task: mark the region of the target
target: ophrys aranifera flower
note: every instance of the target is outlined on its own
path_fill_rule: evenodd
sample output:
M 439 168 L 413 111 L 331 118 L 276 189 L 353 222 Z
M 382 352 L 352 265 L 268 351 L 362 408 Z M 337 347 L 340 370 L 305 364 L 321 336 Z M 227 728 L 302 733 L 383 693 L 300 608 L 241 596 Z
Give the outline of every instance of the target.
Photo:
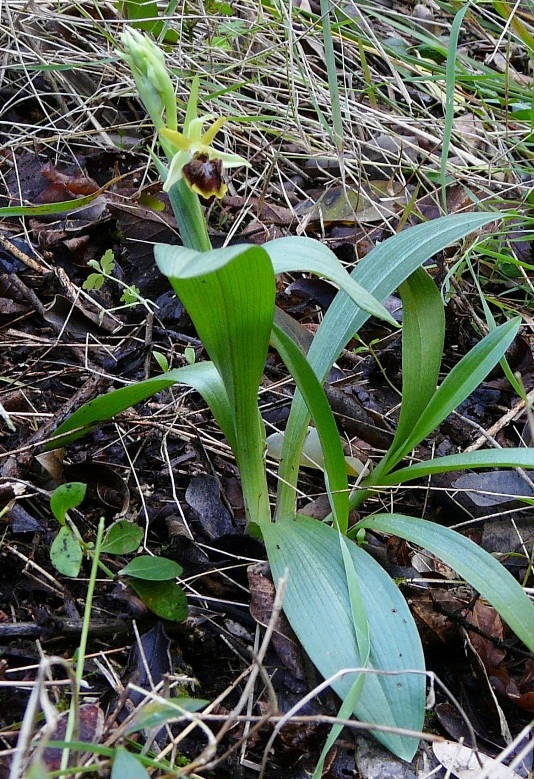
M 197 112 L 198 92 L 198 79 L 195 77 L 191 90 L 182 132 L 166 127 L 160 129 L 160 135 L 171 144 L 175 152 L 170 164 L 168 175 L 163 190 L 168 191 L 178 181 L 183 178 L 193 191 L 205 198 L 213 196 L 223 198 L 227 186 L 223 183 L 222 174 L 223 165 L 229 168 L 250 165 L 241 155 L 222 152 L 214 148 L 212 144 L 218 132 L 226 121 L 226 117 L 220 117 L 214 121 L 215 117 L 211 114 L 199 117 Z M 204 125 L 208 122 L 213 122 L 204 132 Z

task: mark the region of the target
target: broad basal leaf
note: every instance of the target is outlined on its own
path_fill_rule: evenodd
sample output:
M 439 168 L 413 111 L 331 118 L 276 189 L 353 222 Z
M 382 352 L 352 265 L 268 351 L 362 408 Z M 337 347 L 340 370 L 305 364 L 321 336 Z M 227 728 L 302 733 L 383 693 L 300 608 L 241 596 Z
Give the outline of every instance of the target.
M 410 434 L 436 390 L 443 351 L 445 328 L 444 306 L 436 284 L 423 268 L 418 268 L 399 288 L 403 305 L 402 360 L 402 397 L 400 414 L 395 437 L 390 451 L 395 451 L 397 445 L 405 440 Z
M 155 246 L 155 257 L 161 272 L 167 276 L 194 323 L 199 337 L 222 377 L 231 404 L 235 409 L 238 405 L 238 398 L 247 397 L 252 393 L 255 399 L 264 368 L 274 314 L 275 280 L 271 261 L 263 248 L 255 246 L 234 246 L 202 253 L 182 247 L 161 244 Z
M 502 214 L 475 213 L 447 216 L 407 229 L 376 246 L 356 267 L 350 276 L 379 300 L 383 300 L 389 295 L 423 263 L 450 244 L 491 222 L 502 218 Z M 320 378 L 324 379 L 343 348 L 369 317 L 368 313 L 355 307 L 349 297 L 343 294 L 337 296 L 327 312 L 318 330 L 309 353 L 312 366 Z
M 500 449 L 482 450 L 451 455 L 416 463 L 405 468 L 400 469 L 386 475 L 380 479 L 380 485 L 388 486 L 400 484 L 415 479 L 438 473 L 478 468 L 534 468 L 534 448 L 501 448 Z
M 509 572 L 493 557 L 478 546 L 471 540 L 448 528 L 429 521 L 398 514 L 382 514 L 372 516 L 359 523 L 358 527 L 362 527 L 399 536 L 428 550 L 441 559 L 464 579 L 484 598 L 492 605 L 531 652 L 534 652 L 534 605 L 522 588 Z
M 341 441 L 331 408 L 321 385 L 299 348 L 283 330 L 273 323 L 272 341 L 290 372 L 303 396 L 314 421 L 321 446 L 325 467 L 325 481 L 336 525 L 344 534 L 347 530 L 349 506 L 347 472 Z M 292 454 L 295 469 L 298 469 L 301 452 L 295 450 Z
M 456 364 L 438 388 L 403 442 L 399 442 L 387 461 L 389 466 L 393 466 L 439 426 L 443 420 L 467 398 L 485 378 L 489 372 L 501 359 L 517 333 L 522 320 L 517 317 L 492 330 Z
M 116 415 L 159 392 L 179 383 L 183 383 L 192 387 L 200 393 L 208 405 L 232 448 L 235 444 L 233 420 L 226 392 L 219 374 L 212 362 L 202 362 L 176 369 L 156 377 L 129 385 L 100 396 L 82 406 L 57 428 L 54 440 L 45 446 L 46 450 L 64 446 L 86 434 L 100 424 L 109 420 Z
M 356 267 L 350 276 L 381 302 L 423 263 L 451 243 L 496 219 L 495 214 L 481 213 L 448 216 L 407 229 L 376 246 Z M 369 317 L 368 313 L 356 306 L 345 293 L 339 293 L 329 308 L 317 332 L 308 354 L 308 358 L 319 380 L 323 381 L 344 347 Z M 286 431 L 286 447 L 294 446 L 296 438 L 300 436 L 300 448 L 306 432 L 309 418 L 302 397 L 296 393 Z M 285 516 L 290 510 L 294 500 L 296 477 L 285 472 L 283 464 L 287 452 L 283 452 L 278 491 L 277 516 Z
M 271 260 L 260 246 L 236 246 L 200 253 L 182 247 L 159 245 L 154 248 L 159 268 L 169 279 L 193 321 L 199 337 L 221 376 L 228 398 L 234 425 L 233 448 L 240 471 L 248 517 L 259 524 L 270 521 L 270 510 L 264 464 L 265 429 L 257 406 L 257 395 L 264 368 L 274 316 L 275 292 L 275 278 Z
M 302 645 L 322 675 L 327 678 L 343 669 L 362 668 L 362 659 L 359 653 L 339 536 L 335 529 L 311 519 L 299 516 L 296 521 L 284 520 L 262 528 L 275 583 L 288 571 L 288 579 L 283 608 Z M 349 547 L 363 601 L 366 605 L 370 640 L 369 669 L 354 713 L 362 721 L 420 731 L 423 725 L 425 700 L 425 676 L 411 671 L 424 671 L 424 660 L 418 632 L 405 601 L 397 587 L 381 567 L 360 547 L 352 543 Z M 374 736 L 389 749 L 403 759 L 410 760 L 416 751 L 418 739 L 391 733 L 373 731 Z M 342 699 L 348 694 L 354 683 L 354 674 L 348 674 L 331 685 Z M 372 669 L 396 672 L 392 675 L 374 674 Z
M 325 245 L 316 240 L 304 237 L 289 236 L 267 242 L 263 247 L 271 257 L 275 274 L 288 273 L 299 271 L 311 273 L 321 276 L 333 282 L 351 297 L 355 304 L 368 313 L 383 319 L 396 327 L 397 323 L 383 305 L 367 290 L 350 276 L 333 252 Z

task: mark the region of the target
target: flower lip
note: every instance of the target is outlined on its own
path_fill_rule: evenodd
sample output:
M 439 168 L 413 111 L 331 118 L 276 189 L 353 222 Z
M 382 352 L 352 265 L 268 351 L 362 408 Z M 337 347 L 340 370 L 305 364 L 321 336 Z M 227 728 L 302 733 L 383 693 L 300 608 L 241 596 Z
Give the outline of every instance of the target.
M 183 166 L 182 171 L 182 176 L 192 190 L 204 198 L 208 199 L 214 196 L 220 199 L 225 195 L 227 188 L 223 181 L 222 172 L 223 165 L 221 159 L 216 159 L 210 160 L 208 156 L 202 154 L 196 156 L 188 163 Z

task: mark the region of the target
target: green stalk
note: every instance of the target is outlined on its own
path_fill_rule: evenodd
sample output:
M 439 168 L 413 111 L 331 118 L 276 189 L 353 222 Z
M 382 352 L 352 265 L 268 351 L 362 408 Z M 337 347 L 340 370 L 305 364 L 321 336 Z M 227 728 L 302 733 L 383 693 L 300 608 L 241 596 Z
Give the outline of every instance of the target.
M 69 742 L 73 737 L 78 716 L 79 698 L 79 693 L 83 679 L 85 655 L 86 651 L 92 607 L 101 550 L 105 526 L 105 520 L 102 516 L 98 526 L 87 593 L 85 610 L 76 663 L 75 682 L 64 741 Z M 68 748 L 63 751 L 61 763 L 61 770 L 66 771 L 69 761 L 70 749 Z
M 185 247 L 201 251 L 208 251 L 212 248 L 207 229 L 204 213 L 198 195 L 191 190 L 183 178 L 170 188 L 169 197 L 183 244 Z
M 241 482 L 245 505 L 247 520 L 261 527 L 271 522 L 271 514 L 265 464 L 265 428 L 255 397 L 247 407 L 243 405 L 235 411 L 237 448 L 234 453 L 241 477 Z

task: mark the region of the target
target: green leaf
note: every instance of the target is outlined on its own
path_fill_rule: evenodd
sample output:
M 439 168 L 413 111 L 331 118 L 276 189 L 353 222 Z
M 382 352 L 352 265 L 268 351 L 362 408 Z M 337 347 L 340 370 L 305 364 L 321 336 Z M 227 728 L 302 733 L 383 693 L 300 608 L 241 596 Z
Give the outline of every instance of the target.
M 399 514 L 370 516 L 357 526 L 396 535 L 422 547 L 438 557 L 454 570 L 484 598 L 490 603 L 531 652 L 534 652 L 534 605 L 522 588 L 513 577 L 499 562 L 469 539 L 450 529 L 433 522 Z
M 453 242 L 497 219 L 501 219 L 502 215 L 484 213 L 446 216 L 428 223 L 417 225 L 393 236 L 377 246 L 357 265 L 350 276 L 379 300 L 383 300 L 397 288 L 424 262 Z M 344 347 L 369 317 L 368 313 L 355 305 L 344 292 L 337 295 L 319 327 L 308 353 L 308 359 L 319 380 L 323 381 Z M 287 453 L 300 441 L 299 451 L 306 432 L 309 418 L 305 404 L 300 394 L 296 392 L 286 430 L 286 439 L 279 476 L 277 504 L 277 516 L 288 515 L 295 500 L 296 474 L 285 472 L 284 461 Z
M 442 358 L 445 330 L 445 320 L 443 303 L 435 283 L 423 268 L 418 268 L 399 288 L 403 305 L 402 360 L 402 398 L 400 415 L 395 437 L 391 449 L 395 450 L 397 443 L 404 441 L 410 434 L 436 390 Z
M 65 213 L 71 213 L 90 204 L 115 182 L 113 180 L 103 187 L 88 195 L 78 198 L 49 204 L 45 204 L 33 206 L 12 206 L 0 208 L 0 218 L 19 216 L 38 216 Z
M 350 276 L 379 300 L 383 300 L 397 288 L 423 263 L 450 244 L 493 221 L 502 219 L 502 214 L 474 213 L 447 216 L 407 229 L 376 246 L 356 267 Z M 308 356 L 318 377 L 323 380 L 346 344 L 370 316 L 366 311 L 356 308 L 350 298 L 343 293 L 337 296 L 327 312 L 317 332 Z
M 83 289 L 88 291 L 95 290 L 100 290 L 104 283 L 105 279 L 103 275 L 99 273 L 91 273 L 83 283 L 82 286 Z
M 59 437 L 45 446 L 45 451 L 66 445 L 84 435 L 101 423 L 109 420 L 114 416 L 159 392 L 179 383 L 187 384 L 199 392 L 209 406 L 232 449 L 234 445 L 234 433 L 233 420 L 225 390 L 218 372 L 212 363 L 205 362 L 179 368 L 157 377 L 135 383 L 100 396 L 82 406 L 57 428 L 55 435 Z
M 65 525 L 65 519 L 67 511 L 80 505 L 84 499 L 87 487 L 86 483 L 70 482 L 59 486 L 52 493 L 50 499 L 50 506 L 53 513 L 56 518 L 61 525 Z
M 273 323 L 272 341 L 280 356 L 289 370 L 302 394 L 314 421 L 320 441 L 324 460 L 326 485 L 336 524 L 343 533 L 347 532 L 349 506 L 347 473 L 345 460 L 340 438 L 331 408 L 322 387 L 306 359 L 298 347 L 284 331 Z M 298 468 L 300 453 L 298 449 L 294 454 L 294 467 Z
M 79 542 L 68 527 L 62 526 L 59 531 L 50 548 L 50 559 L 55 568 L 63 575 L 74 578 L 78 576 L 80 570 L 83 557 L 83 553 Z
M 101 549 L 101 553 L 120 555 L 129 554 L 136 551 L 143 540 L 144 532 L 140 526 L 132 523 L 124 519 L 120 519 L 111 525 L 104 537 Z
M 152 350 L 152 355 L 156 361 L 160 369 L 164 372 L 169 372 L 169 363 L 167 357 L 163 353 L 156 350 Z
M 115 751 L 111 772 L 111 779 L 124 779 L 128 776 L 128 779 L 150 779 L 150 776 L 145 768 L 134 755 L 129 752 L 125 747 L 118 746 Z
M 135 285 L 131 285 L 125 288 L 120 298 L 120 301 L 128 305 L 130 304 L 139 303 L 142 299 L 139 288 Z
M 154 27 L 154 19 L 157 19 L 159 13 L 158 8 L 158 3 L 154 0 L 121 0 L 120 5 L 121 13 L 129 20 L 149 20 Z M 142 29 L 151 29 L 150 25 L 149 27 L 139 27 Z M 133 26 L 138 27 L 135 23 Z
M 234 422 L 234 436 L 232 446 L 241 475 L 247 513 L 250 519 L 259 524 L 270 521 L 270 510 L 264 463 L 265 428 L 258 410 L 257 395 L 265 363 L 274 315 L 275 279 L 271 261 L 263 248 L 256 246 L 234 246 L 203 253 L 177 246 L 157 245 L 154 250 L 158 267 L 167 276 L 193 321 L 199 337 L 220 374 L 226 391 Z
M 298 345 L 303 354 L 307 355 L 313 339 L 312 333 L 296 320 L 282 309 L 276 306 L 275 311 L 274 322 Z
M 445 117 L 443 131 L 440 174 L 442 205 L 445 212 L 447 211 L 447 164 L 449 156 L 455 114 L 459 106 L 455 100 L 456 92 L 456 74 L 458 43 L 459 36 L 464 17 L 470 7 L 466 5 L 455 14 L 448 36 L 448 49 L 446 63 L 446 86 Z
M 362 667 L 362 661 L 359 652 L 339 535 L 332 527 L 305 517 L 298 517 L 296 521 L 285 520 L 265 526 L 262 530 L 274 579 L 276 584 L 287 569 L 289 574 L 283 607 L 302 645 L 325 679 L 343 669 Z M 366 673 L 362 691 L 354 711 L 359 720 L 376 724 L 408 728 L 420 731 L 423 725 L 425 700 L 425 675 L 403 671 L 424 671 L 424 661 L 419 635 L 406 603 L 396 585 L 373 558 L 358 546 L 346 542 L 366 610 L 370 640 L 369 669 L 399 672 L 392 675 Z M 417 748 L 417 739 L 390 733 L 373 731 L 373 735 L 390 750 L 404 759 L 411 760 Z M 343 700 L 354 686 L 353 674 L 336 680 L 331 686 Z
M 178 32 L 170 27 L 167 21 L 158 19 L 159 14 L 158 3 L 154 0 L 122 0 L 121 5 L 121 11 L 124 16 L 131 21 L 133 27 L 144 30 L 151 33 L 155 38 L 159 38 L 163 33 L 163 42 L 170 44 L 174 44 L 178 42 L 179 38 Z M 166 13 L 171 14 L 168 10 Z
M 351 277 L 332 251 L 325 245 L 316 240 L 304 237 L 289 236 L 267 242 L 263 247 L 270 257 L 273 264 L 275 274 L 290 273 L 298 271 L 312 273 L 332 281 L 351 297 L 355 304 L 368 313 L 386 321 L 397 328 L 398 324 L 384 306 L 368 291 Z
M 187 600 L 185 594 L 179 585 L 170 581 L 148 581 L 133 578 L 128 581 L 130 585 L 148 608 L 159 617 L 172 621 L 180 622 L 187 618 L 188 613 Z
M 142 730 L 150 730 L 163 727 L 167 723 L 182 716 L 184 711 L 189 712 L 196 712 L 208 705 L 209 701 L 200 699 L 181 697 L 170 698 L 168 705 L 155 701 L 151 701 L 136 714 L 131 724 L 127 726 L 126 733 L 129 734 Z
M 181 575 L 183 571 L 182 567 L 175 561 L 165 558 L 146 555 L 137 557 L 119 571 L 119 576 L 126 576 L 147 581 L 161 582 L 162 581 L 172 580 Z
M 108 249 L 101 258 L 100 263 L 100 268 L 104 274 L 111 275 L 115 267 L 115 261 L 113 251 L 110 249 Z
M 392 467 L 440 425 L 442 421 L 468 397 L 485 378 L 502 357 L 518 332 L 522 320 L 517 317 L 496 328 L 487 335 L 457 363 L 444 380 L 404 440 L 397 445 L 396 449 L 386 456 L 388 466 Z M 366 484 L 372 484 L 379 473 L 373 474 Z
M 534 468 L 534 448 L 501 448 L 500 449 L 482 450 L 435 458 L 427 461 L 416 463 L 387 474 L 381 478 L 379 484 L 385 486 L 401 484 L 410 480 L 444 472 L 478 468 L 488 468 L 492 467 L 501 468 Z

